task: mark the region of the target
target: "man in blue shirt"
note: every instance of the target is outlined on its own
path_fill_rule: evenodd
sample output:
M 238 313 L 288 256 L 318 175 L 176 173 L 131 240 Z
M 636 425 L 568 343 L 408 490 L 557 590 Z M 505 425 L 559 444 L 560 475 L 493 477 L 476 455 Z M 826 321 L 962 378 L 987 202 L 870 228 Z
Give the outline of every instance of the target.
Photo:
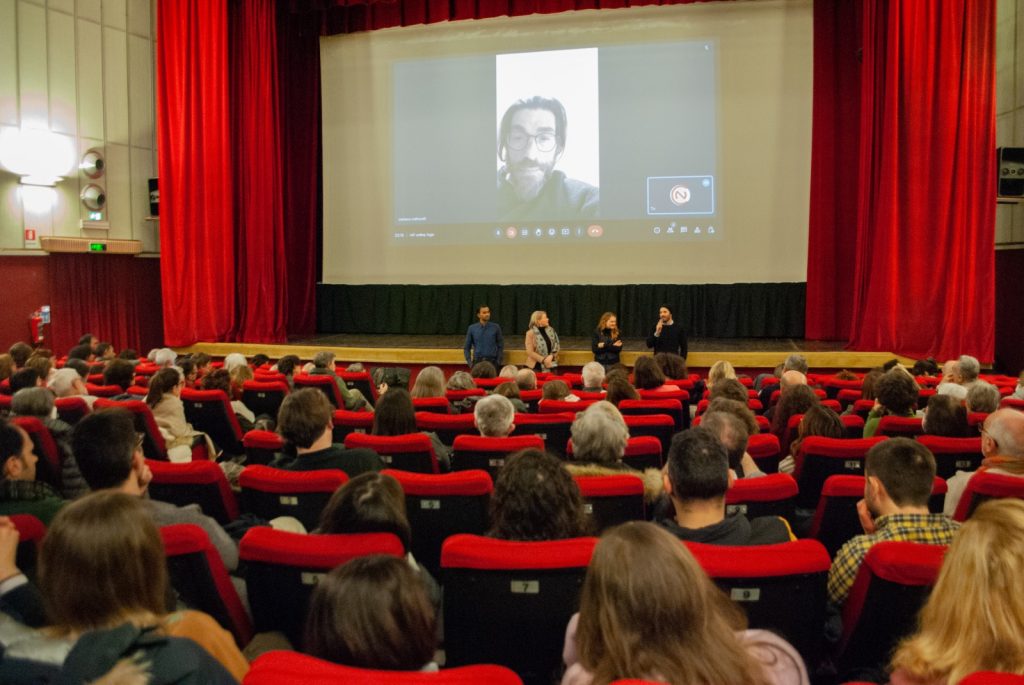
M 464 354 L 467 364 L 471 367 L 475 364 L 482 361 L 489 361 L 497 368 L 501 368 L 503 355 L 503 339 L 500 325 L 490 323 L 490 310 L 488 305 L 479 305 L 477 312 L 478 322 L 469 326 L 464 347 Z

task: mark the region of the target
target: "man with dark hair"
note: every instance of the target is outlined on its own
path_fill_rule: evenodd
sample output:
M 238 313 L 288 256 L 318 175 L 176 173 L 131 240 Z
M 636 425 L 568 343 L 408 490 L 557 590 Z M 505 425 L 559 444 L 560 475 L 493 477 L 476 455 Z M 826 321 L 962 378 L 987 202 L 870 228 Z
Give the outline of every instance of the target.
M 32 354 L 34 348 L 23 342 L 18 342 L 11 345 L 8 351 L 13 360 L 14 368 L 19 370 L 25 367 L 26 362 Z
M 900 365 L 886 372 L 875 384 L 876 404 L 869 413 L 865 423 L 863 438 L 873 437 L 882 417 L 888 415 L 900 417 L 914 417 L 919 394 L 919 388 L 913 377 Z
M 51 485 L 36 479 L 36 467 L 39 457 L 34 453 L 32 441 L 21 427 L 0 418 L 0 515 L 23 514 L 30 514 L 40 519 L 47 526 L 65 502 Z
M 668 305 L 662 305 L 659 310 L 659 318 L 653 332 L 646 340 L 647 347 L 652 348 L 655 354 L 663 352 L 677 354 L 685 359 L 688 352 L 687 336 L 682 326 L 674 322 L 672 311 Z
M 380 471 L 383 467 L 381 460 L 372 449 L 347 449 L 342 445 L 333 443 L 333 408 L 323 392 L 315 388 L 304 388 L 289 394 L 282 403 L 278 415 L 278 431 L 286 441 L 286 450 L 276 458 L 270 466 L 293 471 L 306 471 L 326 469 L 341 469 L 351 478 L 365 472 Z
M 144 497 L 152 476 L 143 456 L 141 435 L 136 434 L 132 415 L 124 409 L 106 409 L 88 415 L 79 421 L 72 430 L 71 444 L 80 472 L 92 491 L 111 489 L 142 498 L 154 522 L 159 526 L 186 523 L 196 524 L 205 531 L 229 571 L 238 568 L 238 549 L 235 543 L 217 522 L 202 513 L 198 505 L 178 506 Z
M 11 375 L 9 379 L 10 392 L 13 394 L 19 390 L 25 388 L 41 386 L 45 385 L 39 374 L 34 369 L 28 368 L 22 368 Z
M 115 385 L 121 388 L 123 393 L 111 398 L 118 401 L 134 398 L 126 392 L 128 388 L 133 385 L 135 373 L 135 366 L 131 361 L 120 359 L 113 359 L 106 366 L 103 373 L 103 381 L 105 385 Z
M 499 126 L 498 157 L 504 164 L 498 172 L 497 201 L 499 221 L 522 221 L 597 218 L 599 209 L 599 189 L 584 182 L 567 178 L 564 172 L 553 169 L 565 150 L 567 127 L 567 118 L 564 106 L 558 99 L 534 96 L 516 101 L 506 111 Z
M 750 520 L 740 512 L 726 517 L 725 495 L 736 476 L 729 467 L 729 457 L 725 447 L 713 434 L 702 426 L 676 434 L 669 449 L 663 489 L 671 498 L 674 516 L 659 520 L 660 524 L 682 540 L 709 544 L 746 546 L 785 542 L 794 539 L 786 521 L 778 517 L 760 517 Z
M 67 356 L 70 359 L 80 359 L 89 362 L 93 361 L 94 355 L 91 347 L 86 344 L 83 344 L 72 347 Z
M 300 365 L 300 358 L 296 355 L 285 355 L 279 359 L 276 365 L 276 371 L 284 375 L 287 383 L 290 389 L 294 389 L 294 376 L 296 368 Z
M 867 454 L 865 462 L 865 496 L 856 506 L 865 534 L 852 538 L 836 554 L 828 577 L 828 598 L 834 605 L 841 605 L 845 602 L 863 560 L 871 546 L 880 541 L 900 540 L 930 544 L 949 545 L 959 524 L 940 514 L 929 513 L 928 506 L 936 470 L 935 459 L 931 452 L 917 441 L 905 438 L 891 438 L 873 446 Z
M 500 366 L 503 358 L 503 337 L 501 327 L 496 323 L 490 323 L 491 313 L 489 305 L 483 304 L 478 307 L 476 314 L 478 322 L 468 326 L 464 348 L 464 356 L 466 360 L 467 366 L 473 367 L 479 362 L 488 361 L 495 367 Z
M 112 344 L 108 342 L 98 342 L 95 346 L 95 355 L 97 360 L 102 361 L 106 361 L 116 358 L 116 353 Z
M 89 347 L 91 352 L 95 353 L 98 342 L 98 338 L 94 335 L 90 333 L 87 333 L 82 335 L 76 344 L 76 346 L 85 346 Z

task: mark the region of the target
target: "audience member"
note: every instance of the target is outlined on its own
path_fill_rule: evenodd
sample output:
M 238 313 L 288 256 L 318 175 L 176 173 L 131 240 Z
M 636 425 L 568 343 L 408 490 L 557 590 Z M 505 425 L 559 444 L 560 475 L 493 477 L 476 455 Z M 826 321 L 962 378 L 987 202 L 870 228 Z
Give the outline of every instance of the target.
M 520 390 L 535 390 L 537 387 L 537 379 L 536 374 L 532 369 L 524 368 L 517 371 L 515 378 L 517 384 Z
M 968 390 L 965 402 L 967 411 L 973 413 L 991 413 L 997 410 L 1001 400 L 1001 396 L 997 387 L 983 380 L 977 380 Z
M 564 539 L 582 536 L 588 534 L 588 522 L 584 514 L 583 501 L 576 484 L 557 458 L 541 450 L 527 449 L 515 453 L 506 458 L 495 482 L 490 504 L 491 528 L 488 535 L 495 538 L 518 541 L 535 541 Z
M 542 387 L 542 401 L 550 400 L 574 402 L 579 401 L 579 397 L 572 393 L 567 383 L 561 380 L 548 380 Z
M 36 466 L 39 458 L 34 452 L 32 440 L 21 427 L 0 418 L 0 466 L 2 470 L 0 482 L 0 515 L 23 514 L 31 514 L 48 526 L 53 518 L 63 505 L 64 501 L 56 490 L 47 483 L 36 480 Z
M 105 362 L 115 358 L 116 356 L 116 352 L 113 346 L 110 342 L 98 342 L 94 349 L 96 360 Z
M 658 392 L 679 392 L 678 386 L 666 384 L 666 377 L 653 357 L 641 356 L 636 359 L 634 370 L 634 384 L 637 389 Z
M 130 349 L 125 349 L 118 353 L 117 358 L 132 362 L 134 364 L 138 364 L 139 360 L 139 356 L 137 351 L 129 348 Z
M 165 368 L 173 366 L 177 358 L 177 354 L 174 350 L 165 347 L 157 350 L 152 360 L 157 367 Z M 225 367 L 227 367 L 227 363 L 225 363 Z
M 944 545 L 949 544 L 958 525 L 941 514 L 931 514 L 928 509 L 936 468 L 935 458 L 928 449 L 916 441 L 905 438 L 890 438 L 873 446 L 865 456 L 865 497 L 857 503 L 857 511 L 865 533 L 847 541 L 834 557 L 828 580 L 828 597 L 833 604 L 840 606 L 845 602 L 863 560 L 871 546 L 880 541 L 897 540 Z
M 493 394 L 500 395 L 507 398 L 512 403 L 516 413 L 527 413 L 529 410 L 528 406 L 522 401 L 519 389 L 513 379 L 507 382 L 501 383 L 494 388 Z
M 499 373 L 499 377 L 508 378 L 514 380 L 518 371 L 518 367 L 512 364 L 507 364 L 501 368 Z
M 256 424 L 256 415 L 241 401 L 233 398 L 230 374 L 224 368 L 212 370 L 202 378 L 201 385 L 203 390 L 221 390 L 228 399 L 241 428 L 244 433 L 254 429 Z
M 456 391 L 471 390 L 476 388 L 475 382 L 468 372 L 459 370 L 455 372 L 450 376 L 446 385 L 446 390 Z
M 106 385 L 115 385 L 121 388 L 123 392 L 122 394 L 114 397 L 113 399 L 118 400 L 132 399 L 132 396 L 127 393 L 127 389 L 133 385 L 135 373 L 135 365 L 129 361 L 120 359 L 112 359 L 106 366 L 103 373 L 103 383 Z
M 670 352 L 658 352 L 653 355 L 655 361 L 667 379 L 672 380 L 682 380 L 688 378 L 688 371 L 685 359 L 678 354 Z
M 712 401 L 719 398 L 724 398 L 740 402 L 747 406 L 749 399 L 749 394 L 747 390 L 739 381 L 734 378 L 726 378 L 718 380 L 709 390 L 708 399 Z
M 569 622 L 562 656 L 567 668 L 561 685 L 605 684 L 630 679 L 681 684 L 702 683 L 743 683 L 749 685 L 806 685 L 810 682 L 801 656 L 785 640 L 766 630 L 746 630 L 746 615 L 715 586 L 686 547 L 656 526 L 645 522 L 629 522 L 607 532 L 596 545 L 581 593 L 580 610 Z
M 22 637 L 7 644 L 4 659 L 50 664 L 61 673 L 53 682 L 94 682 L 124 658 L 135 658 L 153 683 L 232 683 L 242 679 L 249 667 L 230 634 L 208 615 L 194 611 L 167 613 L 168 582 L 165 557 L 160 535 L 139 499 L 116 491 L 91 494 L 65 507 L 54 519 L 41 546 L 38 565 L 39 584 L 50 627 L 41 631 L 24 631 Z M 13 679 L 0 675 L 2 682 L 20 681 L 15 672 Z
M 1016 399 L 1024 399 L 1024 371 L 1023 369 L 1019 375 L 1017 384 L 1014 392 L 1012 397 Z
M 84 333 L 77 342 L 77 345 L 81 345 L 88 346 L 91 352 L 95 353 L 96 347 L 99 343 L 98 337 L 91 333 Z
M 709 402 L 706 412 L 708 414 L 718 412 L 730 413 L 739 419 L 743 424 L 749 436 L 755 435 L 760 432 L 760 426 L 757 421 L 756 416 L 745 401 L 739 401 L 723 397 L 716 397 Z
M 180 371 L 185 381 L 186 387 L 190 388 L 194 387 L 199 375 L 194 363 L 190 358 L 182 357 L 177 360 L 176 366 Z
M 92 491 L 113 490 L 141 498 L 147 512 L 158 526 L 186 523 L 196 524 L 205 531 L 229 572 L 238 567 L 238 552 L 236 544 L 216 521 L 203 514 L 199 506 L 194 504 L 182 507 L 145 497 L 152 475 L 143 457 L 141 436 L 136 433 L 131 413 L 122 409 L 105 409 L 86 416 L 77 423 L 72 431 L 72 448 L 82 475 Z
M 286 450 L 271 463 L 272 467 L 295 471 L 306 471 L 326 469 L 341 469 L 351 478 L 365 472 L 382 470 L 383 465 L 377 454 L 369 449 L 347 449 L 342 445 L 333 443 L 333 408 L 323 392 L 315 388 L 303 388 L 288 395 L 282 403 L 278 415 L 278 431 L 286 442 Z
M 26 361 L 25 367 L 35 370 L 39 376 L 47 383 L 51 380 L 55 371 L 52 358 L 46 355 L 34 354 Z
M 833 410 L 820 404 L 815 404 L 807 409 L 798 425 L 797 435 L 790 444 L 790 453 L 779 462 L 778 471 L 782 473 L 793 473 L 795 466 L 795 458 L 804 439 L 814 436 L 836 439 L 840 439 L 844 437 L 846 431 L 841 419 Z
M 573 451 L 572 460 L 564 465 L 573 476 L 632 475 L 643 481 L 645 499 L 650 505 L 662 495 L 662 482 L 660 470 L 651 468 L 641 472 L 631 468 L 622 462 L 629 438 L 629 432 L 620 412 L 610 402 L 597 402 L 578 414 L 571 427 Z
M 222 368 L 226 369 L 229 373 L 239 366 L 248 366 L 248 361 L 243 354 L 235 352 L 225 356 L 224 362 Z M 333 355 L 331 355 L 331 363 L 333 360 Z M 333 363 L 331 365 L 333 371 Z
M 938 373 L 939 369 L 937 362 L 932 356 L 927 358 L 916 361 L 911 370 L 911 375 L 916 377 L 921 376 L 933 376 Z
M 938 394 L 950 394 L 961 400 L 966 399 L 967 391 L 977 382 L 980 371 L 980 364 L 977 358 L 967 355 L 962 355 L 955 361 L 951 362 L 947 361 L 943 368 L 943 382 L 938 385 L 936 389 Z
M 83 381 L 86 381 L 92 370 L 93 366 L 80 359 L 70 359 L 66 360 L 63 368 L 70 368 L 77 372 L 80 377 Z
M 23 388 L 45 386 L 43 380 L 35 370 L 28 368 L 21 368 L 10 376 L 9 381 L 10 391 L 12 394 Z
M 763 406 L 768 408 L 764 411 L 764 416 L 772 422 L 773 426 L 772 432 L 775 433 L 774 424 L 775 426 L 774 415 L 778 409 L 778 405 L 772 405 L 771 399 L 776 389 L 780 392 L 779 401 L 787 392 L 791 388 L 802 385 L 807 386 L 807 378 L 805 374 L 797 370 L 790 369 L 783 372 L 780 378 L 778 388 L 770 386 L 764 388 L 760 393 L 759 398 Z
M 812 407 L 820 403 L 815 391 L 805 384 L 796 384 L 785 387 L 782 391 L 777 405 L 773 408 L 770 432 L 783 441 L 790 419 L 794 416 L 804 414 Z M 792 371 L 787 373 L 798 373 Z
M 12 357 L 13 365 L 13 370 L 16 371 L 24 368 L 26 362 L 33 352 L 33 348 L 24 342 L 18 342 L 11 345 L 7 353 Z
M 608 379 L 605 400 L 618 407 L 622 400 L 639 400 L 640 396 L 637 390 L 628 380 L 623 374 L 614 374 Z
M 893 658 L 890 684 L 897 685 L 955 684 L 972 672 L 991 671 L 1024 675 L 1024 597 L 1019 588 L 1024 565 L 1024 502 L 1012 498 L 983 503 L 955 536 L 943 561 L 936 584 L 920 614 L 918 631 L 899 645 Z
M 680 540 L 722 545 L 757 545 L 784 542 L 794 539 L 786 521 L 778 517 L 759 517 L 751 520 L 741 513 L 726 516 L 725 495 L 736 476 L 729 467 L 729 457 L 725 447 L 713 434 L 702 426 L 679 433 L 674 436 L 669 449 L 663 486 L 673 505 L 673 516 L 658 522 Z
M 605 376 L 605 368 L 600 362 L 592 361 L 584 365 L 581 370 L 583 389 L 584 392 L 604 392 L 603 384 Z
M 746 451 L 750 434 L 744 421 L 733 413 L 728 411 L 707 412 L 703 417 L 700 426 L 716 437 L 726 449 L 728 455 L 729 467 L 734 473 L 737 478 L 754 478 L 766 475 L 756 464 L 750 454 Z
M 95 358 L 94 352 L 89 344 L 79 344 L 70 349 L 67 355 L 67 359 L 80 359 L 89 363 L 93 362 Z
M 74 457 L 71 445 L 71 426 L 59 418 L 54 417 L 54 397 L 52 392 L 45 388 L 37 387 L 19 390 L 12 398 L 11 411 L 14 416 L 33 417 L 39 419 L 50 433 L 59 451 L 60 473 L 53 475 L 58 478 L 61 495 L 66 499 L 73 499 L 88 492 L 88 486 L 82 477 Z
M 205 433 L 195 430 L 186 419 L 183 402 L 180 398 L 185 383 L 180 370 L 173 366 L 161 369 L 151 378 L 145 400 L 165 441 L 169 460 L 178 463 L 189 462 L 192 458 L 192 446 L 205 440 L 210 458 L 215 458 L 218 452 L 216 447 Z
M 511 401 L 501 395 L 493 394 L 482 398 L 474 405 L 474 423 L 481 435 L 485 437 L 507 437 L 515 428 L 514 423 L 515 409 Z
M 992 413 L 985 420 L 982 430 L 981 449 L 983 457 L 981 470 L 1007 475 L 1024 477 L 1024 412 L 1013 409 L 1005 408 Z M 948 517 L 953 515 L 970 479 L 976 472 L 957 471 L 953 476 L 947 480 L 948 488 L 944 505 L 944 511 Z
M 474 364 L 470 371 L 471 377 L 476 378 L 491 379 L 497 377 L 497 370 L 494 365 L 494 364 L 489 361 L 484 360 Z
M 728 379 L 736 379 L 736 373 L 734 367 L 730 362 L 723 360 L 719 360 L 714 363 L 709 370 L 706 385 L 709 390 L 713 389 L 718 382 Z
M 878 381 L 876 387 L 877 396 L 875 405 L 868 415 L 864 428 L 863 437 L 873 437 L 880 421 L 883 416 L 911 417 L 915 415 L 915 409 L 920 390 L 916 382 L 902 366 L 897 366 L 883 375 Z
M 309 371 L 307 375 L 324 375 L 333 377 L 343 402 L 344 407 L 338 407 L 350 411 L 373 411 L 373 407 L 360 390 L 348 388 L 347 383 L 336 374 L 335 367 L 335 353 L 328 351 L 323 351 L 316 353 L 313 359 L 314 368 Z
M 415 411 L 409 392 L 403 388 L 391 388 L 378 398 L 372 429 L 372 435 L 389 436 L 395 436 L 422 433 L 430 438 L 435 456 L 441 471 L 446 472 L 450 470 L 450 449 L 443 444 L 436 433 L 427 431 L 420 431 L 417 426 Z
M 936 394 L 929 398 L 922 421 L 922 427 L 925 434 L 947 437 L 967 437 L 970 433 L 966 410 L 962 403 L 951 395 L 940 395 Z
M 13 357 L 9 354 L 5 353 L 0 355 L 0 382 L 9 378 L 14 369 L 14 364 Z
M 433 398 L 445 396 L 445 381 L 443 372 L 438 366 L 425 366 L 417 375 L 410 394 L 412 398 Z
M 192 360 L 195 365 L 199 377 L 201 377 L 210 370 L 212 361 L 211 356 L 202 352 L 198 352 L 192 355 Z
M 258 353 L 252 356 L 251 363 L 251 368 L 258 369 L 265 366 L 269 368 L 270 358 L 269 356 L 263 353 Z
M 87 387 L 81 376 L 74 369 L 64 368 L 55 372 L 50 379 L 48 386 L 58 398 L 73 397 L 81 397 L 91 408 L 97 397 L 88 394 Z
M 294 377 L 296 369 L 300 366 L 300 358 L 296 355 L 285 355 L 279 359 L 276 365 L 271 369 L 285 376 L 285 380 L 290 390 L 294 389 Z
M 373 555 L 354 559 L 334 569 L 316 585 L 311 597 L 306 623 L 304 651 L 312 656 L 343 665 L 368 669 L 396 671 L 437 671 L 437 666 L 432 660 L 438 644 L 436 613 L 414 570 L 400 559 L 382 555 Z
M 885 373 L 880 367 L 875 367 L 866 372 L 862 380 L 862 384 L 861 388 L 862 394 L 862 399 L 873 400 L 877 399 L 876 385 Z M 849 410 L 852 411 L 852 404 Z

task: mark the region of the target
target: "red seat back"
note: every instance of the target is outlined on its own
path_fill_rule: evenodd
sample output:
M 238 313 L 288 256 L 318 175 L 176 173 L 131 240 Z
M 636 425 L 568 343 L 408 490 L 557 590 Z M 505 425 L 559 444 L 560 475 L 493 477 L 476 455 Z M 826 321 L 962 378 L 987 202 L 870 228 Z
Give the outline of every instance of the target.
M 826 479 L 833 475 L 863 475 L 865 457 L 869 449 L 887 438 L 881 437 L 854 439 L 836 439 L 817 436 L 810 436 L 802 440 L 795 458 L 794 476 L 798 482 L 799 493 L 796 506 L 809 509 L 816 506 Z
M 679 431 L 689 427 L 689 412 L 686 404 L 678 398 L 662 397 L 652 399 L 643 397 L 639 400 L 622 400 L 619 404 L 619 410 L 624 415 L 652 415 L 663 414 L 672 417 L 675 431 Z M 668 395 L 669 393 L 659 393 L 659 395 Z M 684 407 L 686 411 L 684 416 Z
M 256 465 L 244 468 L 239 478 L 243 509 L 268 520 L 281 516 L 293 516 L 303 523 L 307 530 L 314 530 L 318 524 L 321 512 L 335 490 L 349 480 L 347 474 L 339 469 L 306 471 L 291 471 L 264 466 Z
M 200 506 L 203 512 L 223 524 L 233 521 L 239 517 L 239 510 L 235 496 L 221 467 L 213 461 L 200 460 L 184 463 L 172 463 L 148 459 L 147 463 L 153 475 L 149 488 L 150 495 L 155 499 L 181 506 L 196 504 Z
M 385 671 L 364 669 L 341 665 L 290 651 L 273 651 L 262 655 L 254 661 L 244 680 L 245 685 L 308 685 L 312 683 L 358 683 L 362 685 L 477 685 L 484 682 L 490 685 L 522 685 L 520 678 L 510 669 L 495 665 L 475 665 L 456 668 L 446 668 L 437 672 L 427 673 L 415 671 Z
M 89 405 L 81 396 L 71 396 L 73 397 L 56 398 L 55 405 L 59 418 L 72 426 L 92 411 Z
M 246 463 L 250 465 L 269 465 L 275 458 L 277 453 L 281 452 L 285 446 L 285 441 L 279 434 L 269 431 L 253 430 L 243 435 L 243 445 L 247 458 Z
M 573 401 L 546 399 L 539 400 L 538 409 L 541 414 L 566 413 L 570 413 L 575 414 L 583 411 L 592 404 L 600 400 L 583 400 Z
M 196 430 L 204 432 L 210 437 L 218 448 L 229 454 L 241 455 L 245 452 L 242 443 L 242 431 L 227 395 L 222 390 L 196 390 L 185 387 L 180 394 L 184 406 L 186 418 Z
M 376 452 L 384 463 L 392 468 L 419 473 L 440 473 L 439 466 L 430 437 L 424 433 L 390 436 L 371 435 L 364 433 L 351 433 L 344 439 L 345 448 L 368 448 Z
M 445 397 L 429 397 L 425 398 L 413 398 L 412 402 L 416 412 L 433 412 L 443 414 L 448 414 L 450 409 L 449 400 Z
M 1024 477 L 995 473 L 985 469 L 981 469 L 970 478 L 954 513 L 953 519 L 957 521 L 963 521 L 970 517 L 978 506 L 986 500 L 998 498 L 1013 498 L 1024 499 Z
M 148 459 L 167 461 L 168 457 L 164 439 L 157 426 L 150 407 L 144 402 L 140 400 L 115 401 L 99 397 L 94 403 L 94 410 L 113 408 L 119 408 L 132 412 L 136 432 L 143 434 L 143 455 Z
M 295 374 L 293 377 L 293 385 L 295 389 L 307 388 L 308 387 L 316 388 L 323 392 L 334 407 L 338 409 L 344 409 L 345 407 L 340 391 L 337 386 L 336 380 L 334 376 L 326 375 L 317 375 Z
M 348 411 L 341 408 L 333 412 L 332 419 L 333 428 L 332 439 L 334 443 L 343 443 L 348 435 L 354 433 L 367 433 L 372 429 L 373 421 L 373 413 L 366 411 Z
M 657 438 L 662 446 L 662 462 L 664 462 L 672 438 L 675 433 L 675 423 L 672 417 L 663 414 L 651 415 L 634 415 L 624 414 L 623 418 L 629 431 L 630 437 L 649 436 Z
M 779 516 L 791 521 L 796 496 L 798 492 L 796 481 L 789 474 L 773 473 L 762 477 L 736 479 L 726 494 L 727 513 L 740 513 L 749 517 L 770 516 Z
M 892 437 L 912 437 L 923 434 L 922 418 L 916 417 L 903 417 L 888 415 L 882 417 L 877 425 L 876 435 Z
M 523 449 L 532 448 L 541 450 L 545 448 L 544 442 L 538 435 L 522 435 L 502 438 L 466 435 L 460 435 L 453 441 L 452 468 L 455 471 L 478 469 L 486 471 L 495 479 L 508 455 Z
M 477 434 L 473 414 L 443 414 L 432 412 L 416 412 L 416 421 L 418 429 L 436 433 L 444 445 L 452 445 L 456 436 Z
M 958 470 L 969 471 L 977 470 L 981 465 L 983 457 L 981 450 L 981 437 L 955 438 L 930 435 L 920 435 L 915 438 L 931 451 L 935 458 L 937 466 L 937 475 L 947 479 L 952 477 Z
M 571 426 L 575 418 L 574 414 L 570 412 L 552 414 L 548 413 L 540 414 L 516 413 L 514 419 L 514 427 L 512 435 L 516 436 L 525 435 L 536 435 L 543 440 L 548 451 L 560 457 L 564 457 L 571 432 Z
M 266 415 L 276 419 L 279 409 L 285 398 L 289 393 L 289 387 L 285 381 L 281 380 L 260 380 L 243 381 L 241 401 L 257 416 Z
M 643 482 L 639 474 L 624 474 L 620 475 L 573 476 L 584 500 L 585 514 L 593 521 L 592 530 L 597 533 L 614 526 L 633 520 L 645 520 L 646 516 Z

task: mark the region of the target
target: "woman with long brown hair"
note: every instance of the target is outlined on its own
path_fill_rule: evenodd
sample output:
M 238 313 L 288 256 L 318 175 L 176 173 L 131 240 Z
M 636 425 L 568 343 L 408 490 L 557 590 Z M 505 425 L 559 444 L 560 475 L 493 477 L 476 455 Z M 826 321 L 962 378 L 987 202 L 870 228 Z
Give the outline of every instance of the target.
M 617 323 L 617 316 L 612 312 L 605 312 L 601 316 L 592 337 L 592 349 L 595 360 L 606 368 L 619 363 L 623 343 Z
M 648 522 L 629 522 L 607 532 L 596 546 L 581 594 L 580 611 L 569 623 L 563 655 L 567 668 L 562 685 L 605 685 L 619 679 L 642 679 L 681 685 L 740 683 L 747 685 L 806 685 L 808 678 L 802 659 L 791 645 L 768 631 L 745 630 L 745 616 L 712 582 L 683 544 L 668 532 Z

